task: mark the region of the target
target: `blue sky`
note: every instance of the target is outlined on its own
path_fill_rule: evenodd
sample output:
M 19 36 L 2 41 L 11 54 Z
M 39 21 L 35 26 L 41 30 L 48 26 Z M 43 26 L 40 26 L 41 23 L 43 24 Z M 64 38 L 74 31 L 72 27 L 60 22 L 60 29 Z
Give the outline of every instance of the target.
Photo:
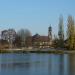
M 31 34 L 39 33 L 41 35 L 47 35 L 48 29 L 48 28 L 50 25 L 50 23 L 53 29 L 53 34 L 57 34 L 58 25 L 59 19 L 60 14 L 62 14 L 64 19 L 64 23 L 65 31 L 66 33 L 66 25 L 67 17 L 70 13 L 74 18 L 75 16 L 75 0 L 0 0 L 0 31 L 4 29 L 13 28 L 16 30 L 18 30 L 22 28 L 26 28 L 30 30 L 33 33 Z

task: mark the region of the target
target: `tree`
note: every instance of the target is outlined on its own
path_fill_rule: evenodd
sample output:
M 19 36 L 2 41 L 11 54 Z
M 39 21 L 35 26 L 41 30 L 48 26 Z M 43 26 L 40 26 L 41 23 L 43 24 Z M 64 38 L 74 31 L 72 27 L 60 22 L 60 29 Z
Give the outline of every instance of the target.
M 53 44 L 52 44 L 54 48 L 58 48 L 59 44 L 58 46 L 59 42 L 57 41 L 59 41 L 56 35 L 54 35 L 54 37 Z
M 16 35 L 16 37 L 13 43 L 15 46 L 15 47 L 20 48 L 21 46 L 21 40 L 20 36 Z
M 67 38 L 68 42 L 67 40 L 68 47 L 70 50 L 73 49 L 75 49 L 75 26 L 73 17 L 70 15 L 68 17 L 67 30 Z
M 31 32 L 27 29 L 20 29 L 17 33 L 17 34 L 21 39 L 21 46 L 25 47 L 23 46 L 25 46 L 25 42 L 27 37 L 31 36 Z
M 0 49 L 6 49 L 7 48 L 8 49 L 9 48 L 9 44 L 7 40 L 0 39 Z
M 59 20 L 59 29 L 58 33 L 59 39 L 59 47 L 64 47 L 64 26 L 63 21 L 63 17 L 64 16 L 60 15 Z

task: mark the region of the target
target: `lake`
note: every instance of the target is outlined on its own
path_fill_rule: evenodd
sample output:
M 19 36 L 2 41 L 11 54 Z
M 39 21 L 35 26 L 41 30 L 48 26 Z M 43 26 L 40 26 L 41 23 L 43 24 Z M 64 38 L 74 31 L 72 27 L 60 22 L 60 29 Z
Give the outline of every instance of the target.
M 0 75 L 75 75 L 75 54 L 47 54 L 43 53 L 45 54 L 41 53 L 40 54 L 34 53 L 20 54 L 13 53 L 11 54 L 7 53 L 9 54 L 0 54 Z

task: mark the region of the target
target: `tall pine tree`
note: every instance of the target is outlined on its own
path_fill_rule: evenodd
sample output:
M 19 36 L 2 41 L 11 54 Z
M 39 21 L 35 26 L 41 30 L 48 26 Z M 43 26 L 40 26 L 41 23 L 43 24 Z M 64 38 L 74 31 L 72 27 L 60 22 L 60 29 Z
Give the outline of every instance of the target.
M 63 21 L 63 17 L 64 16 L 60 15 L 59 20 L 59 29 L 58 33 L 59 39 L 59 47 L 64 47 L 64 26 Z

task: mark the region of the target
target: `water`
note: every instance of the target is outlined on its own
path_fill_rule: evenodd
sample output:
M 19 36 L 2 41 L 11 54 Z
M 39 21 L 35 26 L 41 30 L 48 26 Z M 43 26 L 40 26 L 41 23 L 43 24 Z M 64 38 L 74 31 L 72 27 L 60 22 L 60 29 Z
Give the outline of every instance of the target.
M 63 55 L 57 54 L 34 54 L 31 53 L 27 54 L 0 54 L 0 75 L 75 75 L 75 55 L 73 54 L 61 54 Z

